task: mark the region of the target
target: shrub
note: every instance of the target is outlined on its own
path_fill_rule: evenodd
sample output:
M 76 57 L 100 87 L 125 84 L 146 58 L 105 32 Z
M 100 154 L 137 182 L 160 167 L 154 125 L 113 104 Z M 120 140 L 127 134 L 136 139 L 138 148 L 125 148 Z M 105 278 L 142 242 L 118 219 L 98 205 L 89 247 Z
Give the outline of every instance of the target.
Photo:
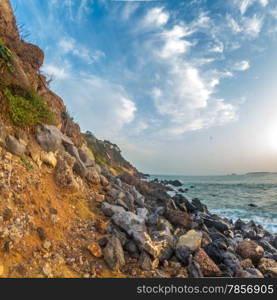
M 10 72 L 14 72 L 14 67 L 13 69 L 12 61 L 13 57 L 11 52 L 4 44 L 4 43 L 0 38 L 0 56 L 5 62 Z
M 55 123 L 55 119 L 53 113 L 49 109 L 47 105 L 43 100 L 37 93 L 32 91 L 30 92 L 26 92 L 26 95 L 22 96 L 23 95 L 14 95 L 8 88 L 4 88 L 4 94 L 8 101 L 8 108 L 10 116 L 12 120 L 16 125 L 23 126 L 32 126 L 36 125 L 40 123 L 51 123 L 51 124 Z

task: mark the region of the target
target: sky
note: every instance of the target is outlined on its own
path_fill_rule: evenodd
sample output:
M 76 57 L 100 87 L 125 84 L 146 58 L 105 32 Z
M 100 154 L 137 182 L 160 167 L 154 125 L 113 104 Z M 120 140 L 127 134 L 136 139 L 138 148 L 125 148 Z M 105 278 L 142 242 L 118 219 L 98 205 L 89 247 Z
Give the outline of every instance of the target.
M 23 38 L 41 47 L 45 53 L 45 62 L 40 72 L 53 79 L 50 88 L 63 98 L 68 110 L 84 131 L 89 130 L 100 139 L 106 139 L 118 144 L 126 158 L 141 171 L 153 174 L 194 175 L 211 175 L 265 171 L 273 172 L 277 170 L 277 0 L 163 0 L 159 1 L 79 0 L 11 0 Z

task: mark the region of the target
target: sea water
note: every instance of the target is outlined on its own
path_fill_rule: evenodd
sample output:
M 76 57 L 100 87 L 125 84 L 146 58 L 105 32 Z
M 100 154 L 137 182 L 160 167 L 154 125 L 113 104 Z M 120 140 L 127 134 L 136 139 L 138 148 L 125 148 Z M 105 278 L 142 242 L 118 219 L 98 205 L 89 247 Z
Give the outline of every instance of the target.
M 252 220 L 261 225 L 270 232 L 277 233 L 277 174 L 261 173 L 256 174 L 238 175 L 214 176 L 177 176 L 151 175 L 150 179 L 158 178 L 161 180 L 170 180 L 179 179 L 183 184 L 182 189 L 188 188 L 188 192 L 182 194 L 190 200 L 195 198 L 199 199 L 208 206 L 209 211 L 223 217 L 226 217 L 235 221 L 239 218 L 245 221 Z M 176 192 L 181 187 L 173 187 Z M 248 204 L 253 204 L 258 207 L 252 207 Z

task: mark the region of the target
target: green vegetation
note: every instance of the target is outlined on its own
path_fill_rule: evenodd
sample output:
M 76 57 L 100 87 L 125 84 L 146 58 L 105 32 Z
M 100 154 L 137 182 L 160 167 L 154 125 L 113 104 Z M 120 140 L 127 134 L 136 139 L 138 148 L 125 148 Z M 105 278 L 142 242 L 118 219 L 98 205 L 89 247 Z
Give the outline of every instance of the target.
M 33 169 L 33 165 L 28 161 L 24 155 L 21 155 L 20 158 L 21 161 L 25 167 L 29 170 Z
M 6 64 L 8 69 L 10 72 L 14 72 L 14 68 L 12 64 L 13 57 L 11 51 L 5 46 L 3 41 L 0 38 L 0 58 L 2 58 Z
M 53 114 L 49 109 L 47 105 L 43 100 L 37 93 L 33 91 L 24 93 L 24 96 L 11 93 L 11 90 L 6 87 L 3 92 L 8 101 L 8 108 L 10 116 L 12 120 L 16 125 L 21 126 L 32 126 L 36 125 L 40 123 L 46 123 L 55 124 L 55 118 Z

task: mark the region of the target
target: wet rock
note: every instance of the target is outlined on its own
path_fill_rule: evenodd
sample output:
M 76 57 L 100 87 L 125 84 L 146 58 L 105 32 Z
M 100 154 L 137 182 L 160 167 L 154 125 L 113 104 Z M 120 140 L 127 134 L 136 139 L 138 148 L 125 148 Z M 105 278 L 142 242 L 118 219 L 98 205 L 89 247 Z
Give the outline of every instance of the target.
M 170 180 L 166 182 L 169 182 L 167 183 L 172 185 L 174 185 L 172 186 L 178 187 L 182 186 L 182 183 L 178 180 Z
M 273 240 L 272 243 L 272 244 L 277 250 L 277 235 L 276 235 Z
M 122 229 L 124 230 L 131 236 L 138 232 L 142 232 L 146 231 L 146 228 L 144 219 L 143 219 L 131 212 L 118 212 L 120 213 L 115 213 L 112 218 L 112 221 L 118 226 Z
M 151 258 L 147 253 L 143 251 L 140 256 L 139 260 L 139 264 L 142 269 L 146 271 L 150 271 L 157 268 L 159 263 L 159 260 L 157 258 L 153 260 Z
M 204 222 L 207 227 L 213 227 L 222 232 L 230 230 L 230 225 L 225 222 L 221 220 L 217 220 L 217 219 L 210 217 L 212 216 L 204 215 L 203 213 L 202 217 Z
M 125 264 L 124 252 L 123 251 L 122 246 L 119 239 L 115 237 L 111 237 L 109 240 L 108 244 L 106 246 L 103 251 L 105 261 L 111 269 L 115 271 L 119 271 L 121 267 L 123 267 Z
M 98 243 L 94 242 L 92 243 L 87 247 L 91 254 L 96 257 L 102 257 L 103 255 L 102 250 Z
M 218 267 L 202 248 L 200 248 L 197 252 L 194 257 L 194 259 L 199 265 L 202 272 L 205 277 L 217 277 L 221 276 L 221 272 L 219 268 Z
M 193 200 L 192 198 L 192 205 L 196 207 L 198 211 L 205 213 L 208 213 L 208 209 L 206 205 L 202 204 L 200 200 L 198 198 L 194 198 Z
M 125 212 L 125 209 L 123 207 L 115 205 L 112 205 L 107 202 L 103 202 L 101 206 L 101 209 L 106 216 L 111 217 L 116 213 Z
M 6 147 L 8 151 L 15 155 L 19 156 L 24 154 L 26 150 L 26 144 L 23 140 L 19 140 L 14 137 L 10 135 L 8 135 L 6 139 Z
M 191 230 L 186 233 L 186 234 L 181 236 L 178 241 L 176 245 L 176 249 L 182 246 L 185 246 L 191 249 L 191 250 L 195 250 L 199 248 L 201 245 L 202 237 L 202 233 L 198 231 L 192 230 Z
M 197 211 L 197 209 L 192 203 L 191 204 L 187 198 L 180 194 L 176 194 L 173 198 L 175 202 L 180 209 L 184 211 L 186 211 L 190 213 L 193 213 Z
M 234 224 L 234 229 L 237 230 L 242 230 L 243 226 L 247 225 L 244 223 L 246 222 L 244 222 L 240 219 L 238 219 Z
M 167 209 L 166 216 L 170 223 L 173 223 L 171 224 L 182 226 L 189 229 L 192 227 L 192 219 L 190 215 L 188 213 L 177 210 Z
M 183 245 L 175 249 L 175 254 L 176 256 L 179 260 L 184 266 L 188 266 L 190 257 L 193 251 L 188 247 Z
M 256 207 L 258 206 L 252 203 L 251 203 L 247 205 L 250 207 Z
M 259 261 L 264 255 L 264 249 L 252 240 L 244 240 L 238 244 L 237 251 L 237 252 L 243 259 L 249 258 L 255 263 Z
M 277 278 L 277 262 L 275 260 L 266 258 L 261 258 L 261 259 L 258 265 L 258 269 L 265 275 L 268 277 L 275 278 Z

